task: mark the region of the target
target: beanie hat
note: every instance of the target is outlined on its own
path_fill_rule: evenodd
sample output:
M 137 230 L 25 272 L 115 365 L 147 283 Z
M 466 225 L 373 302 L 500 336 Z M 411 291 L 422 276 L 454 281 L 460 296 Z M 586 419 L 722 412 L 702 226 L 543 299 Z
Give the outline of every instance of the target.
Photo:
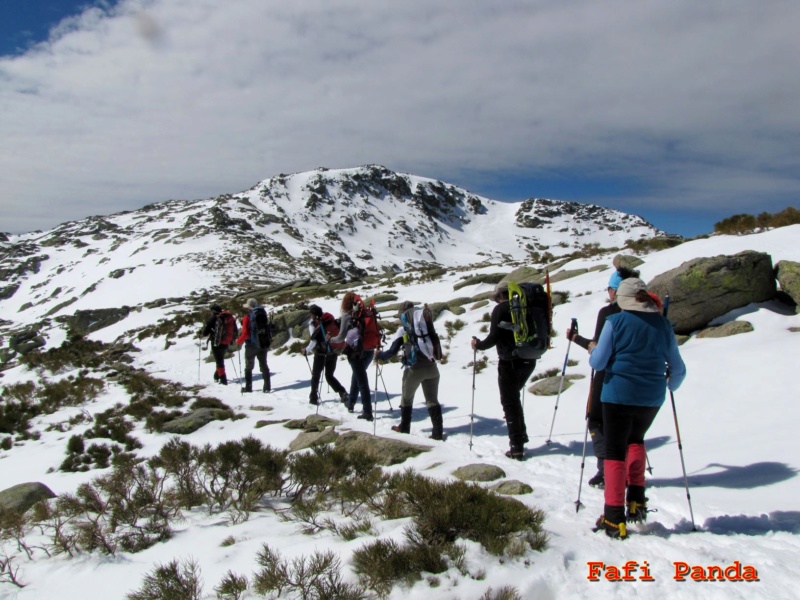
M 222 310 L 221 306 L 218 304 L 216 303 L 212 305 L 211 308 L 212 313 L 217 314 L 221 312 Z
M 323 313 L 322 308 L 315 304 L 313 304 L 309 306 L 309 313 L 315 317 L 317 318 L 321 318 Z
M 617 290 L 616 297 L 616 301 L 618 305 L 622 310 L 644 312 L 660 312 L 652 298 L 647 295 L 647 291 L 645 283 L 641 279 L 635 278 L 629 278 L 622 281 Z M 636 299 L 638 292 L 644 292 L 646 300 L 643 302 Z
M 491 296 L 492 300 L 499 301 L 500 295 L 506 295 L 507 297 L 508 291 L 508 284 L 505 282 L 501 282 L 496 285 Z
M 618 290 L 623 278 L 621 274 L 617 269 L 612 275 L 608 283 L 608 288 Z
M 247 300 L 247 301 L 243 306 L 243 308 L 250 310 L 255 309 L 258 305 L 257 299 L 251 298 Z

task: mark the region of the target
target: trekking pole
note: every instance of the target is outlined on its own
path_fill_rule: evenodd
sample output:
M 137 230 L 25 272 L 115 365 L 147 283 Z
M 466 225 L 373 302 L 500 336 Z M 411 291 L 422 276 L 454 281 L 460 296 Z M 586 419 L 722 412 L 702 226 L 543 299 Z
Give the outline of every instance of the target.
M 476 371 L 477 349 L 474 349 L 473 354 L 473 361 L 472 384 L 472 399 L 470 419 L 470 429 L 469 448 L 471 452 L 473 443 L 473 435 L 474 413 L 475 392 L 476 386 Z M 478 340 L 474 336 L 473 339 Z
M 240 379 L 236 367 L 232 354 L 229 357 L 232 370 L 238 381 Z
M 585 467 L 585 461 L 588 438 L 591 406 L 594 378 L 594 369 L 592 369 L 590 383 L 589 396 L 588 396 L 585 419 L 586 423 L 582 454 L 578 496 L 575 502 L 576 508 L 576 514 L 583 506 L 580 500 L 582 488 L 582 484 Z
M 197 344 L 198 348 L 198 383 L 200 383 L 201 379 L 201 359 L 202 345 L 202 341 L 198 340 Z
M 568 358 L 573 336 L 578 330 L 577 318 L 572 318 L 569 333 L 569 338 L 568 345 L 562 369 L 560 383 L 557 398 L 554 409 L 554 413 L 549 434 L 545 444 L 549 445 L 551 442 L 551 437 L 558 408 L 561 393 L 563 389 L 565 374 L 568 362 Z
M 375 380 L 374 395 L 373 421 L 373 435 L 376 435 L 377 411 L 378 387 L 378 376 L 379 372 L 378 369 L 379 365 L 377 360 L 375 360 L 376 370 Z
M 242 381 L 243 375 L 241 359 L 242 351 L 242 347 L 240 346 L 237 352 L 238 356 L 239 368 L 238 383 L 240 387 L 240 395 L 244 396 L 243 395 L 244 391 L 243 392 Z
M 687 500 L 689 507 L 692 526 L 692 531 L 697 531 L 694 519 L 692 504 L 685 464 L 681 437 L 679 427 L 675 401 L 673 391 L 669 390 L 670 395 L 678 445 L 685 486 Z M 664 316 L 667 316 L 670 300 L 670 296 L 667 294 L 664 301 Z M 667 380 L 669 377 L 669 369 L 668 368 L 666 374 Z
M 318 392 L 317 399 L 316 410 L 316 414 L 320 413 L 319 412 L 319 406 L 321 399 L 321 391 L 322 383 L 320 379 L 317 391 Z M 307 354 L 304 351 L 303 355 L 305 359 L 311 376 L 313 381 L 313 371 L 311 366 L 309 362 Z
M 387 389 L 382 373 L 382 367 L 379 372 L 380 378 L 390 407 L 390 411 L 393 411 L 393 407 L 391 403 L 390 396 Z

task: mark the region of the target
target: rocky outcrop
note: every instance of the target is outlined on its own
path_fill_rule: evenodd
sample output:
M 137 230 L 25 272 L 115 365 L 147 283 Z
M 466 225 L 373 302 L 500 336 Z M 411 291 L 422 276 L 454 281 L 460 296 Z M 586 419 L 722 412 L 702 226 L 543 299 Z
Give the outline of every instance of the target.
M 102 329 L 118 322 L 127 317 L 130 312 L 130 308 L 126 306 L 116 308 L 110 308 L 87 310 L 79 310 L 75 312 L 73 316 L 64 318 L 68 327 L 71 335 L 84 335 Z
M 561 386 L 561 375 L 543 378 L 537 381 L 527 389 L 531 393 L 538 396 L 553 396 L 557 395 Z M 565 375 L 563 385 L 562 392 L 570 388 L 573 380 L 583 379 L 585 375 Z
M 679 267 L 655 277 L 648 285 L 648 289 L 661 297 L 670 296 L 669 317 L 676 333 L 688 334 L 704 327 L 714 319 L 730 311 L 752 303 L 768 301 L 776 295 L 776 285 L 771 257 L 765 253 L 746 251 L 732 256 L 719 256 L 708 258 L 698 258 L 684 263 Z
M 499 467 L 495 465 L 485 464 L 470 464 L 459 468 L 453 471 L 452 475 L 457 478 L 464 481 L 477 481 L 481 482 L 494 481 L 505 477 L 506 473 Z
M 0 512 L 9 511 L 24 513 L 35 504 L 41 501 L 57 497 L 46 485 L 36 482 L 29 482 L 16 485 L 0 492 Z
M 224 420 L 230 418 L 230 412 L 222 409 L 214 408 L 202 408 L 162 424 L 162 432 L 167 433 L 180 435 L 184 435 L 192 433 L 209 423 L 216 420 Z
M 800 306 L 800 263 L 784 260 L 780 260 L 775 267 L 777 281 L 781 285 L 781 290 L 792 298 L 797 305 Z
M 289 429 L 301 429 L 307 432 L 321 432 L 330 427 L 340 426 L 342 422 L 320 415 L 316 414 L 308 416 L 304 419 L 294 419 L 286 422 L 283 426 Z
M 698 332 L 696 338 L 700 339 L 705 338 L 720 338 L 754 331 L 753 325 L 747 321 L 732 321 L 719 326 L 711 327 Z
M 626 269 L 634 270 L 640 265 L 645 264 L 643 260 L 635 256 L 629 255 L 620 255 L 615 256 L 612 262 L 615 269 L 625 268 Z
M 383 438 L 360 432 L 350 431 L 339 436 L 335 443 L 336 447 L 348 452 L 368 454 L 374 457 L 379 464 L 386 466 L 402 463 L 406 460 L 432 450 L 427 446 L 418 445 L 394 439 Z
M 507 480 L 491 485 L 489 489 L 499 494 L 506 495 L 521 495 L 528 494 L 533 492 L 533 488 L 529 485 L 523 482 L 516 480 Z
M 290 442 L 289 447 L 290 451 L 296 451 L 305 449 L 320 445 L 334 443 L 338 437 L 334 427 L 328 427 L 320 431 L 305 431 L 299 434 L 295 439 Z

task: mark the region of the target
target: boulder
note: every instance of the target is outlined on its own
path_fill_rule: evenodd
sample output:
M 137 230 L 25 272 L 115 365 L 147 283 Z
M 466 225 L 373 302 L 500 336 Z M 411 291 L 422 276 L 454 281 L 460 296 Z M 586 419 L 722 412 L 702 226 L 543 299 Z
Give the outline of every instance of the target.
M 572 385 L 571 381 L 584 378 L 584 375 L 565 375 L 563 385 L 561 388 L 561 375 L 541 379 L 537 381 L 527 389 L 531 393 L 538 396 L 554 396 L 558 394 L 560 387 L 562 391 L 569 389 Z
M 192 433 L 209 423 L 216 420 L 224 420 L 230 418 L 230 412 L 222 409 L 214 408 L 201 408 L 180 417 L 164 423 L 162 427 L 162 432 L 180 435 L 184 435 Z
M 378 464 L 389 466 L 401 463 L 408 459 L 429 451 L 430 447 L 405 442 L 400 440 L 384 438 L 361 432 L 350 431 L 339 436 L 335 442 L 336 447 L 348 452 L 353 452 L 369 454 L 376 458 Z
M 780 260 L 775 267 L 777 280 L 781 287 L 781 290 L 790 296 L 799 307 L 800 305 L 800 263 L 784 260 Z
M 57 497 L 46 485 L 36 482 L 17 484 L 0 492 L 0 512 L 7 511 L 14 511 L 20 513 L 24 513 L 35 504 L 40 501 Z
M 506 495 L 519 495 L 528 494 L 533 492 L 533 488 L 529 485 L 523 482 L 516 480 L 508 480 L 496 483 L 490 486 L 491 490 L 499 494 Z
M 695 338 L 720 338 L 754 331 L 753 325 L 747 321 L 732 321 L 721 325 L 708 328 L 698 332 Z
M 291 420 L 285 423 L 283 426 L 289 429 L 301 429 L 308 432 L 321 432 L 330 427 L 341 425 L 341 422 L 318 414 L 314 414 L 302 419 L 297 419 Z
M 305 431 L 299 434 L 295 439 L 290 442 L 289 447 L 290 451 L 297 451 L 319 445 L 334 443 L 339 436 L 333 427 L 328 427 L 321 431 Z
M 705 327 L 708 323 L 732 310 L 754 303 L 767 301 L 776 295 L 776 284 L 770 255 L 753 251 L 746 251 L 735 255 L 693 259 L 672 270 L 657 276 L 648 285 L 648 289 L 661 297 L 670 296 L 669 317 L 676 333 L 687 334 Z
M 110 308 L 87 310 L 79 310 L 75 312 L 73 316 L 64 318 L 68 326 L 71 335 L 84 335 L 104 328 L 120 321 L 127 317 L 130 312 L 130 308 L 126 306 L 115 308 Z
M 550 279 L 551 283 L 555 283 L 561 281 L 580 275 L 584 274 L 588 272 L 588 268 L 579 268 L 581 269 L 576 269 L 560 271 L 551 276 Z
M 453 471 L 452 475 L 457 478 L 464 481 L 476 481 L 480 482 L 493 481 L 506 477 L 506 473 L 499 467 L 495 465 L 485 464 L 471 464 L 459 468 Z
M 615 256 L 612 262 L 615 269 L 626 268 L 626 269 L 635 270 L 640 265 L 645 264 L 643 260 L 635 256 L 629 255 L 620 255 Z

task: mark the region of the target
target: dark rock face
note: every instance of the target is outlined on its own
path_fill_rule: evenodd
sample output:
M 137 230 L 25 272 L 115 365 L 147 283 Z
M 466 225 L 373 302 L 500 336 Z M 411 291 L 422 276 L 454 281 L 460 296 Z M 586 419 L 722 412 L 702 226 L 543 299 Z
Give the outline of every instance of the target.
M 57 497 L 46 485 L 36 482 L 19 484 L 7 489 L 0 491 L 0 511 L 12 511 L 20 513 L 24 513 L 35 504 L 40 501 Z
M 72 335 L 84 335 L 99 330 L 115 323 L 127 317 L 130 312 L 129 307 L 124 307 L 76 311 L 74 315 L 65 319 Z
M 654 278 L 648 285 L 648 289 L 661 297 L 670 296 L 669 319 L 673 322 L 675 333 L 687 334 L 705 327 L 710 321 L 732 310 L 752 303 L 768 301 L 776 295 L 776 285 L 771 257 L 765 253 L 746 251 L 732 256 L 719 256 L 708 258 L 697 258 Z
M 200 408 L 188 414 L 165 423 L 162 427 L 163 432 L 180 435 L 184 435 L 192 433 L 209 423 L 216 420 L 224 420 L 230 418 L 230 413 L 226 410 L 214 408 Z

